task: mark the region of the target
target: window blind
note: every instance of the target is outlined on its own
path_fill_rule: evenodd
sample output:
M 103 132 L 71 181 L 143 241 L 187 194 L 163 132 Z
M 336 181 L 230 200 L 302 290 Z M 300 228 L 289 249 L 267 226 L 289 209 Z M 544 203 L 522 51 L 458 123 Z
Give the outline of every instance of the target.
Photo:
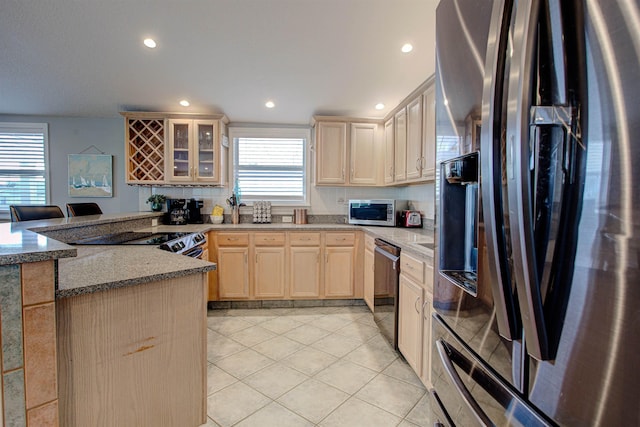
M 300 201 L 305 199 L 305 158 L 304 154 L 305 138 L 253 138 L 241 137 L 236 139 L 235 180 L 241 192 L 242 201 L 266 200 L 277 201 Z
M 46 124 L 16 124 L 0 123 L 0 212 L 9 212 L 9 205 L 18 204 L 24 204 L 43 205 L 47 203 L 46 146 L 47 131 Z

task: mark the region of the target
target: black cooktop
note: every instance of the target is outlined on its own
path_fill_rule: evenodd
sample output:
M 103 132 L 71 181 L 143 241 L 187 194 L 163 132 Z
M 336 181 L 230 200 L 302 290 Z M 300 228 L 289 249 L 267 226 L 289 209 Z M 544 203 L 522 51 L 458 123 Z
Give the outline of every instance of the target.
M 70 244 L 89 245 L 158 245 L 192 233 L 184 232 L 165 233 L 139 232 L 129 231 L 109 234 L 78 240 L 74 242 L 69 242 Z

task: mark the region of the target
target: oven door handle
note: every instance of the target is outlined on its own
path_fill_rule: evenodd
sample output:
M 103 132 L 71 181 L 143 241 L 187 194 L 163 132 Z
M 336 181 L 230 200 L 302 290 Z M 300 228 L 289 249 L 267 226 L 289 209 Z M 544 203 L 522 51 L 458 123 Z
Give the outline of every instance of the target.
M 440 358 L 447 374 L 457 391 L 480 425 L 485 426 L 493 426 L 494 424 L 482 409 L 464 384 L 454 367 L 448 352 L 446 343 L 442 339 L 438 339 L 435 344 Z
M 205 250 L 200 246 L 198 246 L 182 253 L 182 255 L 185 255 L 194 258 L 200 258 Z

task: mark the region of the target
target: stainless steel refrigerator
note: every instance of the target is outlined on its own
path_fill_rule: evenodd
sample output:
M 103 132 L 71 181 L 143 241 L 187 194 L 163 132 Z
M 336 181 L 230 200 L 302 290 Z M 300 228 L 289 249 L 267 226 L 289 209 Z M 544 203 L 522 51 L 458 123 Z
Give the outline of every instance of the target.
M 441 0 L 437 9 L 437 88 L 436 265 L 432 327 L 432 404 L 435 423 L 461 426 L 488 425 L 639 426 L 640 422 L 640 102 L 640 5 L 638 0 Z

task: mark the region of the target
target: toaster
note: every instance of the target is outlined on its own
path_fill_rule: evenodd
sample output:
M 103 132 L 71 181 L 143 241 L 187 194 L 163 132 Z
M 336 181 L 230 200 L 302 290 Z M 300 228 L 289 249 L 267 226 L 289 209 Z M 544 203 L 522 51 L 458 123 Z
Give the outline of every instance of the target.
M 404 227 L 422 227 L 422 222 L 421 215 L 419 211 L 405 210 L 400 212 L 400 217 L 399 226 Z

